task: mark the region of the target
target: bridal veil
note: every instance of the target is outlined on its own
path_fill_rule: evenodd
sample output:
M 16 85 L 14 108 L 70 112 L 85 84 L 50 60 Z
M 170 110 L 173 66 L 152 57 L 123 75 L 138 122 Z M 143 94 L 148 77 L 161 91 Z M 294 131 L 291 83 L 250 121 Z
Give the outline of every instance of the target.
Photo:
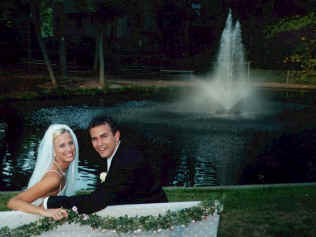
M 68 168 L 66 175 L 66 180 L 65 185 L 62 191 L 59 195 L 64 195 L 69 196 L 74 194 L 76 190 L 75 189 L 75 184 L 77 176 L 78 163 L 79 157 L 79 151 L 78 142 L 76 136 L 70 127 L 66 125 L 60 124 L 51 124 L 45 133 L 43 138 L 40 143 L 38 150 L 36 164 L 32 175 L 29 181 L 27 189 L 29 188 L 41 180 L 47 171 L 50 167 L 54 159 L 54 150 L 53 135 L 56 130 L 64 129 L 69 132 L 73 139 L 76 151 L 74 160 L 73 160 Z M 38 202 L 38 200 L 35 201 Z

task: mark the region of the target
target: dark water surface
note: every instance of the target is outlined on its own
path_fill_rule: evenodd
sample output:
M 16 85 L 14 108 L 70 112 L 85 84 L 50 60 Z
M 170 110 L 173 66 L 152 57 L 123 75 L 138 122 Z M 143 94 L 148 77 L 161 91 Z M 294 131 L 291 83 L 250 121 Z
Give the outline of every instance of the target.
M 34 167 L 38 144 L 49 124 L 54 123 L 65 123 L 72 127 L 78 137 L 80 149 L 80 174 L 78 178 L 78 186 L 83 189 L 93 188 L 97 180 L 101 163 L 96 153 L 92 150 L 88 134 L 86 130 L 89 122 L 95 115 L 102 113 L 109 113 L 120 123 L 122 141 L 136 144 L 145 151 L 155 167 L 161 169 L 163 184 L 167 186 L 203 186 L 272 183 L 316 182 L 316 124 L 315 93 L 258 91 L 262 100 L 250 108 L 232 113 L 218 112 L 206 109 L 197 108 L 196 105 L 177 100 L 168 101 L 146 100 L 122 102 L 111 106 L 107 105 L 106 98 L 88 97 L 63 100 L 54 100 L 22 102 L 15 102 L 8 105 L 22 114 L 23 122 L 21 126 L 11 126 L 8 121 L 14 124 L 14 120 L 0 121 L 1 190 L 18 190 L 25 187 Z

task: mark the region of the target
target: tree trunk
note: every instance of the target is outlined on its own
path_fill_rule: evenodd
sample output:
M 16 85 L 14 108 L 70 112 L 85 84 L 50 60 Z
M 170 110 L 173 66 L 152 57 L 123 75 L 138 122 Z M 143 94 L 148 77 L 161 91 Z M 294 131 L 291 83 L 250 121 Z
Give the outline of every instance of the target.
M 27 70 L 29 74 L 31 72 L 31 68 L 32 52 L 32 48 L 31 41 L 32 43 L 31 34 L 31 26 L 32 22 L 30 18 L 28 18 L 27 25 Z
M 47 67 L 50 79 L 51 79 L 52 85 L 55 89 L 57 86 L 57 82 L 51 65 L 46 49 L 45 45 L 42 39 L 41 34 L 40 18 L 39 9 L 35 7 L 36 3 L 33 1 L 30 2 L 30 3 L 32 18 L 33 24 L 35 29 L 35 33 L 41 50 L 43 55 L 44 60 Z
M 64 1 L 60 2 L 56 2 L 55 6 L 56 18 L 56 34 L 59 40 L 59 61 L 61 77 L 63 80 L 67 80 L 68 76 L 67 75 L 67 67 L 66 48 L 65 33 L 65 29 L 64 25 L 66 20 L 66 17 L 64 11 Z
M 192 56 L 192 49 L 190 39 L 190 33 L 191 21 L 187 19 L 186 18 L 184 25 L 184 42 L 185 52 L 186 56 Z
M 96 73 L 97 72 L 99 59 L 99 48 L 100 34 L 97 33 L 96 36 L 96 42 L 95 49 L 94 60 L 93 69 Z
M 102 88 L 103 88 L 105 84 L 104 67 L 104 50 L 103 46 L 104 36 L 104 28 L 102 25 L 100 28 L 99 51 L 99 60 L 100 64 L 99 69 L 99 82 Z
M 66 42 L 64 37 L 61 37 L 60 40 L 59 50 L 59 54 L 60 66 L 61 76 L 63 80 L 67 80 L 68 78 L 67 71 L 67 67 L 66 50 Z

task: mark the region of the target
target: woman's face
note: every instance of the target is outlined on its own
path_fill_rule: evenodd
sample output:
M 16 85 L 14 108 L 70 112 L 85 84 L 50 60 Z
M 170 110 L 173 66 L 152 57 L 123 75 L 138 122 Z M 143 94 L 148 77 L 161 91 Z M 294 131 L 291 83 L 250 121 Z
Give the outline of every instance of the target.
M 70 132 L 64 132 L 56 137 L 54 140 L 55 158 L 55 159 L 60 161 L 64 163 L 71 163 L 74 159 L 76 150 L 75 149 L 75 145 L 72 136 L 68 133 Z

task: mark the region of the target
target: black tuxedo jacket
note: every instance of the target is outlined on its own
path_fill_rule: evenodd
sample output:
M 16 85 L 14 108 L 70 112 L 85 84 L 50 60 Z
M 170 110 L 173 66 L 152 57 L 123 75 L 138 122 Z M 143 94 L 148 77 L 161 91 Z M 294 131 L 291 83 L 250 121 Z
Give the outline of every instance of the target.
M 115 155 L 112 160 L 111 165 L 105 180 L 96 190 L 89 194 L 85 195 L 80 195 L 68 197 L 64 196 L 53 196 L 48 198 L 47 205 L 48 208 L 57 208 L 61 207 L 69 209 L 75 206 L 78 208 L 79 213 L 92 213 L 103 209 L 109 205 L 127 204 L 148 203 L 167 202 L 166 195 L 162 189 L 160 181 L 154 176 L 149 164 L 141 152 L 134 148 L 125 146 L 121 143 Z

